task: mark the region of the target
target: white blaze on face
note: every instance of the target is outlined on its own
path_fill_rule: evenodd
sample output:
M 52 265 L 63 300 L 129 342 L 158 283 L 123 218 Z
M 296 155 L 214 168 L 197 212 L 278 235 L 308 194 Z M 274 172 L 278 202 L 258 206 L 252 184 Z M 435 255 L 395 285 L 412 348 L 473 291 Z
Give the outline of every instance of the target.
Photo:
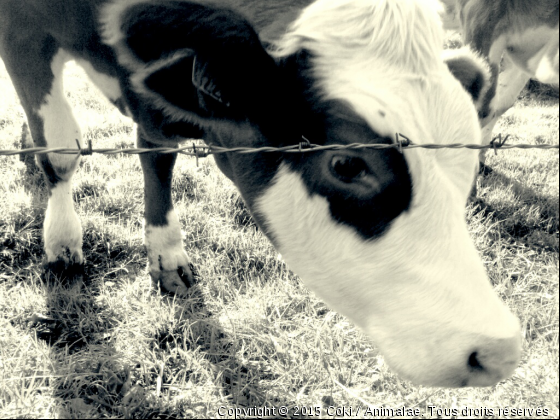
M 334 309 L 347 316 L 367 333 L 378 345 L 392 367 L 404 376 L 420 383 L 457 386 L 466 381 L 468 356 L 488 339 L 509 338 L 520 332 L 517 321 L 494 294 L 465 226 L 462 204 L 444 199 L 455 194 L 437 194 L 422 203 L 413 204 L 411 209 L 395 219 L 388 231 L 380 239 L 365 241 L 350 227 L 337 223 L 332 219 L 326 199 L 318 195 L 310 195 L 298 174 L 283 166 L 277 174 L 272 185 L 257 202 L 257 211 L 262 214 L 280 252 L 288 264 L 302 279 L 306 285 Z M 443 176 L 434 186 L 439 191 L 453 189 Z

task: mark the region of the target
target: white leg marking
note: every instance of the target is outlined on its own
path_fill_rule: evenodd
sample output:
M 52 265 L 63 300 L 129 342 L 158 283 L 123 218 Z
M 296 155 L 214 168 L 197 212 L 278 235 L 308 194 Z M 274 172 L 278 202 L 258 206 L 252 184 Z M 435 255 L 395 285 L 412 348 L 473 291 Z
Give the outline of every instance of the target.
M 67 263 L 83 263 L 82 244 L 82 229 L 80 221 L 73 207 L 71 184 L 68 182 L 60 182 L 51 190 L 44 223 L 44 233 L 45 249 L 48 262 L 54 262 L 58 259 L 62 259 Z
M 44 132 L 45 138 L 49 147 L 58 147 L 77 148 L 76 140 L 82 144 L 82 137 L 80 128 L 76 121 L 71 108 L 64 94 L 62 77 L 64 65 L 70 57 L 61 49 L 53 59 L 51 66 L 54 76 L 53 84 L 49 95 L 45 98 L 45 102 L 38 111 L 38 113 L 44 121 Z M 78 155 L 56 154 L 49 154 L 49 160 L 54 167 L 62 169 L 60 174 L 64 174 L 70 172 L 66 178 L 70 178 L 79 160 Z
M 71 178 L 79 161 L 79 155 L 49 154 L 49 162 L 60 179 L 51 189 L 44 224 L 44 238 L 47 261 L 52 262 L 61 259 L 70 264 L 83 262 L 82 248 L 82 228 L 78 217 L 73 208 Z M 48 147 L 58 147 L 77 148 L 76 140 L 81 143 L 81 133 L 68 102 L 65 97 L 63 89 L 62 76 L 64 65 L 69 57 L 64 51 L 60 50 L 53 59 L 51 66 L 54 76 L 52 88 L 44 103 L 38 111 L 44 123 L 44 134 Z
M 188 269 L 190 261 L 183 247 L 181 235 L 181 226 L 175 211 L 171 210 L 167 215 L 168 226 L 146 226 L 145 231 L 145 243 L 148 255 L 150 273 L 157 277 L 161 271 L 173 271 L 179 268 Z

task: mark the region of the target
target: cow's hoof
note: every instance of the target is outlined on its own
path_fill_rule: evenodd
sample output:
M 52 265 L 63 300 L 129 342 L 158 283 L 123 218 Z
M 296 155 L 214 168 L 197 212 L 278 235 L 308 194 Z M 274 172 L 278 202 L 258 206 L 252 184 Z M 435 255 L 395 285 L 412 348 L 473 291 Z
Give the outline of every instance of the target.
M 72 280 L 76 279 L 80 280 L 84 280 L 84 263 L 70 262 L 63 259 L 57 259 L 55 262 L 44 262 L 43 279 L 47 281 L 54 280 Z
M 169 292 L 181 296 L 186 296 L 189 288 L 193 286 L 196 282 L 198 275 L 192 264 L 189 264 L 185 267 L 180 267 L 176 270 L 163 270 L 155 273 L 151 273 L 152 280 L 158 285 L 162 291 Z

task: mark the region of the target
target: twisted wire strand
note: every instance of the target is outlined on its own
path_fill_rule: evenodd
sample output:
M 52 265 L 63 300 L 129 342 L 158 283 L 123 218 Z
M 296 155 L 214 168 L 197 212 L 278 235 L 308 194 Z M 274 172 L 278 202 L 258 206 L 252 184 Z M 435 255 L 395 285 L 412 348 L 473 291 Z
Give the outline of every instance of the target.
M 88 148 L 54 148 L 36 147 L 23 149 L 7 150 L 0 149 L 0 156 L 25 155 L 32 155 L 52 153 L 89 155 L 93 153 L 110 155 L 119 154 L 136 154 L 155 153 L 166 154 L 177 153 L 190 156 L 205 157 L 212 154 L 229 153 L 238 153 L 242 154 L 279 152 L 286 153 L 305 153 L 330 150 L 359 149 L 388 149 L 392 148 L 400 150 L 417 148 L 434 149 L 459 149 L 463 148 L 476 150 L 489 149 L 542 149 L 546 150 L 555 149 L 560 149 L 560 145 L 513 144 L 493 143 L 487 145 L 454 143 L 450 144 L 418 144 L 400 141 L 392 144 L 369 144 L 355 143 L 344 145 L 340 144 L 326 145 L 318 145 L 305 142 L 295 145 L 280 147 L 240 147 L 228 148 L 216 146 L 198 145 L 193 144 L 174 148 L 163 147 L 155 148 L 99 148 L 93 149 L 90 142 Z

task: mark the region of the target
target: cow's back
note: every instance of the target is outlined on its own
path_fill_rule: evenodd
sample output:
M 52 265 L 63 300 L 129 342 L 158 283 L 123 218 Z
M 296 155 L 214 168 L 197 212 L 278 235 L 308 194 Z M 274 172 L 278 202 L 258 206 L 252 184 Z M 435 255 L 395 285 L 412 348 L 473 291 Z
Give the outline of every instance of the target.
M 0 4 L 0 24 L 4 29 L 0 34 L 25 37 L 30 30 L 34 33 L 42 31 L 53 36 L 62 47 L 68 50 L 75 50 L 79 51 L 85 48 L 95 48 L 97 43 L 99 30 L 98 15 L 101 6 L 111 1 L 105 0 L 3 0 Z M 219 0 L 211 4 L 232 9 L 246 16 L 258 32 L 265 31 L 264 37 L 269 39 L 284 31 L 291 21 L 295 19 L 302 8 L 310 4 L 313 0 L 279 0 L 272 2 L 264 2 L 260 0 Z M 208 3 L 206 0 L 199 3 Z
M 97 25 L 94 18 L 100 5 L 106 1 L 102 0 L 51 0 L 47 1 L 39 0 L 5 0 L 0 3 L 0 16 L 3 28 L 18 28 L 23 36 L 30 31 L 37 32 L 41 31 L 51 35 L 62 44 L 74 45 L 87 44 L 88 40 L 95 31 Z

